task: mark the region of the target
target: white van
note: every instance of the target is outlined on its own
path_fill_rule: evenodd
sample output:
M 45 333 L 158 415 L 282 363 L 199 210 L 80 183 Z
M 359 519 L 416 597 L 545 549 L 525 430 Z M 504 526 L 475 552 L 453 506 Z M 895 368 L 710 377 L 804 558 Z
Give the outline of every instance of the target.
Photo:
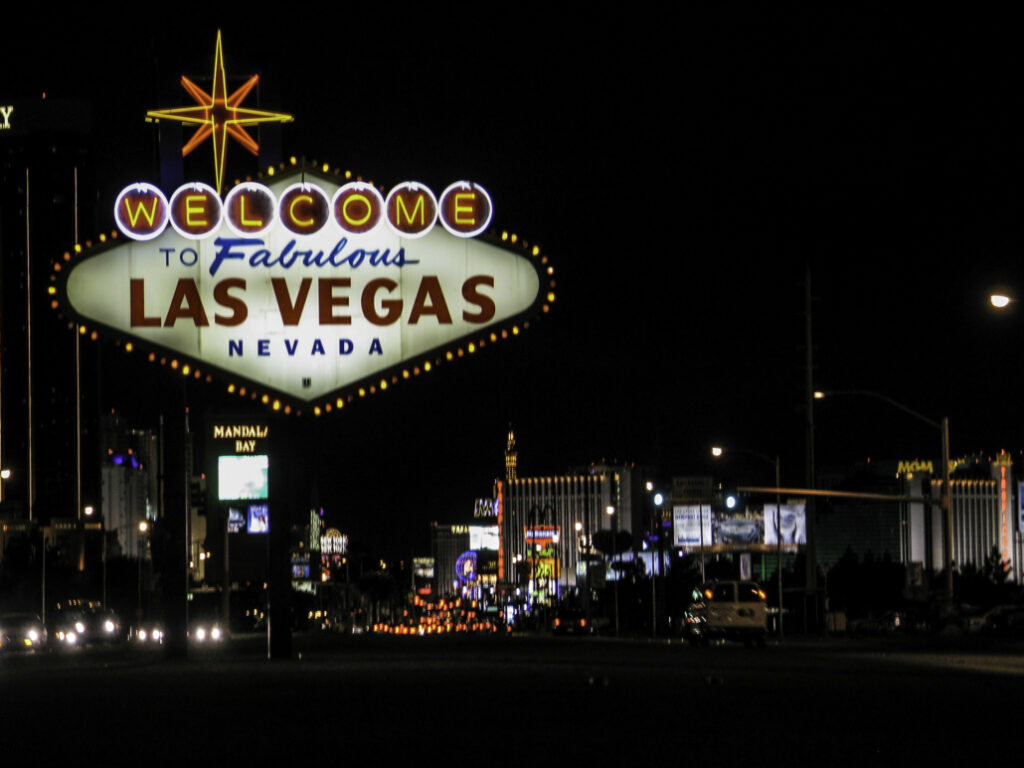
M 756 583 L 748 581 L 714 581 L 699 585 L 693 592 L 692 601 L 684 615 L 684 632 L 692 644 L 704 644 L 713 639 L 739 640 L 748 645 L 764 646 L 767 630 L 766 592 Z

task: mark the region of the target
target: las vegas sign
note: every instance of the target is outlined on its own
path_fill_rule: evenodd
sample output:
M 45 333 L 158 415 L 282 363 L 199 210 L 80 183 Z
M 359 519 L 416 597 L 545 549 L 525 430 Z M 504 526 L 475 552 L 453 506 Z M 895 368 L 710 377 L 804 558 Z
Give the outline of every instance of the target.
M 168 195 L 147 182 L 131 185 L 118 196 L 114 213 L 119 230 L 96 246 L 57 262 L 52 289 L 56 305 L 81 324 L 122 339 L 128 351 L 142 350 L 189 376 L 224 379 L 230 390 L 283 409 L 331 410 L 520 332 L 537 313 L 546 312 L 554 299 L 552 270 L 539 250 L 508 234 L 487 235 L 492 203 L 486 189 L 472 182 L 454 182 L 438 195 L 425 185 L 409 182 L 394 186 L 386 195 L 372 185 L 295 165 L 255 182 L 242 182 L 221 198 L 212 187 L 189 182 Z
M 208 139 L 213 145 L 215 188 L 196 181 L 167 192 L 145 181 L 127 186 L 117 197 L 113 211 L 118 230 L 68 252 L 55 263 L 49 290 L 53 307 L 71 316 L 80 333 L 112 335 L 131 353 L 141 353 L 188 377 L 225 380 L 228 391 L 286 411 L 326 413 L 519 333 L 537 313 L 547 312 L 555 297 L 553 269 L 538 248 L 506 232 L 490 233 L 493 203 L 487 190 L 472 181 L 455 181 L 438 194 L 423 184 L 403 182 L 386 191 L 345 174 L 294 162 L 270 168 L 258 180 L 239 183 L 221 197 L 228 136 L 256 155 L 259 146 L 245 128 L 264 122 L 289 122 L 292 116 L 242 106 L 258 77 L 229 93 L 219 32 L 210 94 L 184 76 L 181 83 L 196 104 L 148 112 L 150 119 L 179 121 L 196 129 L 181 151 L 186 155 Z

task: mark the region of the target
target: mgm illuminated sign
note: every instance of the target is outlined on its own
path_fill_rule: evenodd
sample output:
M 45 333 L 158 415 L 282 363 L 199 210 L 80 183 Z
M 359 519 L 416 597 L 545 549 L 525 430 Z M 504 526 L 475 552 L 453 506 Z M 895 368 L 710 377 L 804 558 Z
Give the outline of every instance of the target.
M 547 311 L 554 298 L 553 270 L 539 251 L 509 234 L 487 235 L 492 215 L 491 197 L 478 183 L 456 182 L 438 194 L 414 181 L 396 185 L 386 195 L 370 184 L 294 164 L 233 188 L 223 197 L 204 183 L 189 183 L 168 194 L 148 183 L 131 184 L 117 197 L 114 214 L 118 232 L 57 262 L 50 289 L 55 307 L 70 315 L 81 329 L 96 329 L 120 339 L 127 351 L 146 354 L 192 377 L 222 379 L 230 391 L 286 410 L 331 411 L 367 393 L 379 391 L 520 332 L 532 316 Z

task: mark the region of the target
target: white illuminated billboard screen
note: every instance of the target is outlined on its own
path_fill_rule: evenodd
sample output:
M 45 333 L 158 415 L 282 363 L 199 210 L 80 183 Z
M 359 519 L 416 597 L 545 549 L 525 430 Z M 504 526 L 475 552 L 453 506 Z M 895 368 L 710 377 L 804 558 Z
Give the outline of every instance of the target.
M 218 458 L 218 499 L 222 501 L 245 500 L 266 500 L 268 496 L 268 455 L 225 455 Z
M 491 526 L 483 526 L 469 525 L 470 539 L 470 549 L 475 550 L 487 549 L 488 550 L 495 550 L 499 549 L 499 533 L 497 525 Z
M 269 532 L 269 510 L 267 504 L 250 504 L 247 510 L 247 533 L 252 534 L 265 534 Z

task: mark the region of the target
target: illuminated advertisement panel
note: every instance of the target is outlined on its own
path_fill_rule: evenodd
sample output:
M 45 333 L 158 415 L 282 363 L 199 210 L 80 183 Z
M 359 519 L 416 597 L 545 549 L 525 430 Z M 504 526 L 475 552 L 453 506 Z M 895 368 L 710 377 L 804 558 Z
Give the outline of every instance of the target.
M 464 586 L 475 581 L 477 577 L 477 556 L 476 552 L 470 550 L 462 553 L 456 560 L 455 569 L 456 576 L 460 584 Z
M 433 579 L 435 576 L 435 561 L 433 557 L 415 557 L 413 560 L 413 569 L 415 578 L 428 579 Z
M 218 500 L 223 501 L 248 500 L 264 500 L 268 498 L 268 475 L 269 463 L 268 456 L 263 454 L 255 455 L 223 455 L 218 457 Z
M 673 542 L 675 546 L 694 551 L 702 546 L 720 551 L 745 550 L 758 551 L 775 548 L 779 541 L 776 508 L 776 504 L 764 504 L 764 508 L 732 513 L 713 512 L 709 505 L 703 505 L 698 513 L 698 505 L 678 505 L 673 507 Z M 792 551 L 799 545 L 806 545 L 806 516 L 804 503 L 782 504 L 781 524 L 782 548 Z
M 673 507 L 673 544 L 678 547 L 690 547 L 709 546 L 713 543 L 712 526 L 712 511 L 710 505 L 678 505 Z
M 265 534 L 269 533 L 269 510 L 267 504 L 252 504 L 247 506 L 247 533 L 252 534 Z
M 476 525 L 469 526 L 470 543 L 469 545 L 471 550 L 497 550 L 499 547 L 499 531 L 497 525 L 486 526 Z
M 765 534 L 764 530 L 765 526 L 764 517 L 760 514 L 749 514 L 726 515 L 716 515 L 713 536 L 715 543 L 727 545 L 742 545 L 759 544 L 764 540 Z
M 525 562 L 528 568 L 529 577 L 533 587 L 532 591 L 537 595 L 555 594 L 560 576 L 560 561 L 558 555 L 560 536 L 558 526 L 527 526 L 524 531 L 527 548 Z
M 125 236 L 90 249 L 57 272 L 54 303 L 83 324 L 124 337 L 201 371 L 228 380 L 230 392 L 255 387 L 295 405 L 336 403 L 339 395 L 370 388 L 376 391 L 519 332 L 525 316 L 544 309 L 554 298 L 547 258 L 506 234 L 502 238 L 480 235 L 481 216 L 490 216 L 490 198 L 479 184 L 460 182 L 429 206 L 428 188 L 411 182 L 397 187 L 378 213 L 379 192 L 361 181 L 340 185 L 332 178 L 299 168 L 261 183 L 247 182 L 232 189 L 223 200 L 208 186 L 188 183 L 168 196 L 149 183 L 128 186 L 118 198 L 114 217 Z M 430 208 L 443 227 L 428 220 Z M 405 229 L 394 226 L 388 216 L 396 217 Z
M 779 543 L 779 533 L 781 529 L 781 541 L 783 546 L 790 545 L 806 545 L 807 541 L 805 504 L 781 504 L 781 520 L 776 513 L 777 506 L 773 504 L 765 504 L 763 512 L 764 536 L 764 545 L 775 546 Z
M 228 533 L 239 533 L 245 530 L 247 525 L 246 515 L 241 509 L 234 507 L 228 508 L 228 516 L 227 527 Z

